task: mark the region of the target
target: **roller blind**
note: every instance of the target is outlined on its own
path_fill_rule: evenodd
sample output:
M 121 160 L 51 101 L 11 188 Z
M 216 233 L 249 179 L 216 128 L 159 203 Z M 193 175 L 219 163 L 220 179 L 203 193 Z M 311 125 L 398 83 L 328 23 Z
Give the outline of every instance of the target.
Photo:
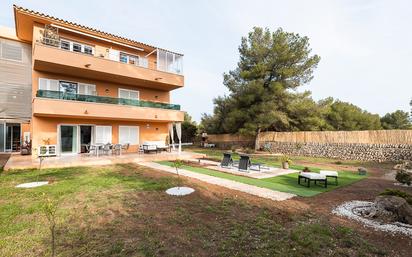
M 96 126 L 95 129 L 95 139 L 96 143 L 106 144 L 107 143 L 112 143 L 112 127 L 110 126 Z
M 1 57 L 5 59 L 17 61 L 23 61 L 23 49 L 21 45 L 19 44 L 8 41 L 5 41 L 1 43 Z
M 128 143 L 132 145 L 138 145 L 139 143 L 139 127 L 137 126 L 119 126 L 119 143 L 122 144 L 126 144 Z

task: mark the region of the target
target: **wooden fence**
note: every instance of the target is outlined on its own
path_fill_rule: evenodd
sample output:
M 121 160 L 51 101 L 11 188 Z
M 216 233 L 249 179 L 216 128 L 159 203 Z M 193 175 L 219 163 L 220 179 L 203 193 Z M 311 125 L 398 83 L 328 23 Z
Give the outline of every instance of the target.
M 370 130 L 368 131 L 318 131 L 296 132 L 262 132 L 259 137 L 260 144 L 267 142 L 281 142 L 304 143 L 344 143 L 348 144 L 352 143 L 367 144 L 391 144 L 395 145 L 400 144 L 405 144 L 412 145 L 412 130 Z M 228 134 L 222 134 L 218 135 L 208 135 L 208 141 L 213 143 L 246 142 L 252 142 L 256 139 L 252 137 Z

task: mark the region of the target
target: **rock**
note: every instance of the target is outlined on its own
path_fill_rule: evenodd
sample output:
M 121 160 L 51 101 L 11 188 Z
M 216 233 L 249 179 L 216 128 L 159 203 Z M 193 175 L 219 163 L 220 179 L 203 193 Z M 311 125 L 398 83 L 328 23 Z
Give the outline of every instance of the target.
M 393 219 L 396 221 L 412 225 L 412 208 L 405 199 L 397 196 L 383 195 L 385 196 L 380 196 L 376 197 L 375 201 L 375 205 L 376 211 L 374 215 L 375 217 L 380 215 L 379 211 L 383 211 L 382 215 L 387 216 L 389 212 L 393 214 Z
M 367 169 L 363 167 L 360 167 L 359 169 L 358 167 L 358 171 L 359 175 L 366 175 L 367 173 Z

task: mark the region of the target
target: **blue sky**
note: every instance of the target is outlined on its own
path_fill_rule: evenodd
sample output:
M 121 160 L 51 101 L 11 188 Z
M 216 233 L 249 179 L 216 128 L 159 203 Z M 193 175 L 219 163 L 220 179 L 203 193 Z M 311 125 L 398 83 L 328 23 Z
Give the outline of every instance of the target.
M 412 88 L 410 76 L 412 72 L 412 2 L 399 0 L 387 1 L 380 0 L 312 1 L 259 1 L 224 0 L 194 1 L 187 0 L 163 1 L 79 1 L 75 0 L 67 1 L 17 1 L 1 0 L 0 5 L 0 25 L 14 27 L 12 3 L 38 11 L 160 47 L 184 53 L 185 88 L 172 92 L 172 102 L 181 104 L 183 108 L 199 122 L 202 113 L 211 113 L 213 109 L 212 98 L 228 93 L 222 82 L 222 74 L 235 68 L 238 58 L 238 47 L 241 37 L 246 35 L 255 26 L 267 27 L 274 30 L 281 26 L 284 30 L 298 33 L 309 37 L 313 53 L 320 55 L 322 59 L 311 83 L 301 88 L 312 91 L 314 99 L 318 100 L 329 96 L 353 103 L 373 113 L 383 114 L 399 109 L 409 111 L 409 102 L 412 97 Z

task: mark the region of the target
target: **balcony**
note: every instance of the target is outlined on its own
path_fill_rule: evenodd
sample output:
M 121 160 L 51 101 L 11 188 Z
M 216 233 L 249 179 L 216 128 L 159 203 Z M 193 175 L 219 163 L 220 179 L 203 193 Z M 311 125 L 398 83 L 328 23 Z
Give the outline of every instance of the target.
M 155 69 L 147 68 L 147 61 L 143 59 L 138 60 L 128 56 L 120 56 L 117 62 L 115 58 L 107 59 L 109 58 L 95 56 L 93 52 L 79 52 L 63 49 L 59 47 L 44 44 L 39 42 L 34 44 L 33 59 L 33 69 L 40 71 L 63 74 L 71 76 L 82 77 L 88 79 L 93 79 L 125 84 L 135 86 L 151 88 L 169 91 L 178 88 L 183 87 L 184 83 L 184 77 L 179 74 L 160 70 L 166 67 L 163 62 L 158 63 L 159 69 Z M 164 57 L 160 53 L 159 57 Z M 171 58 L 166 55 L 165 58 Z
M 117 98 L 96 96 L 92 95 L 84 95 L 45 90 L 38 90 L 33 102 L 33 114 L 36 116 L 59 117 L 68 117 L 94 119 L 99 119 L 153 121 L 183 121 L 184 114 L 180 109 L 180 105 L 145 101 Z

